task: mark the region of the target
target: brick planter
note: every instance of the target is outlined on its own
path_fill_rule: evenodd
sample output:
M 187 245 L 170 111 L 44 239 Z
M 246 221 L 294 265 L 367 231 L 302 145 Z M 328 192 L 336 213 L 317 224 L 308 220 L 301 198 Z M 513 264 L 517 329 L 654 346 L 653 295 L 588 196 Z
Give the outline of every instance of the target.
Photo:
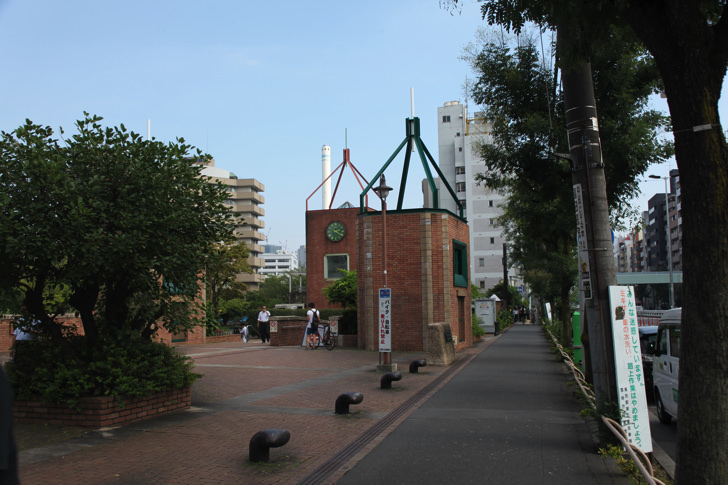
M 117 426 L 131 423 L 191 407 L 191 393 L 190 388 L 161 392 L 147 397 L 131 398 L 125 399 L 123 407 L 119 405 L 113 397 L 108 396 L 83 398 L 79 400 L 80 412 L 63 404 L 46 403 L 41 401 L 15 401 L 13 408 L 14 418 L 17 422 L 26 423 L 45 423 L 94 428 Z

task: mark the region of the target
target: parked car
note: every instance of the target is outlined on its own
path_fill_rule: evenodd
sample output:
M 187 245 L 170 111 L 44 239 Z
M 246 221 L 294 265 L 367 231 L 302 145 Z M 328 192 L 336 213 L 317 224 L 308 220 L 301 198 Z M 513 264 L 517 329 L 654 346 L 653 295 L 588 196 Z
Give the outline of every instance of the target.
M 643 372 L 645 383 L 645 388 L 648 401 L 652 401 L 654 397 L 653 389 L 654 385 L 653 376 L 653 361 L 656 347 L 658 326 L 642 326 L 638 327 L 640 340 L 643 368 Z
M 659 420 L 664 424 L 670 424 L 671 420 L 678 418 L 678 390 L 681 314 L 681 308 L 667 310 L 660 319 L 657 336 L 656 350 L 653 359 L 654 396 Z

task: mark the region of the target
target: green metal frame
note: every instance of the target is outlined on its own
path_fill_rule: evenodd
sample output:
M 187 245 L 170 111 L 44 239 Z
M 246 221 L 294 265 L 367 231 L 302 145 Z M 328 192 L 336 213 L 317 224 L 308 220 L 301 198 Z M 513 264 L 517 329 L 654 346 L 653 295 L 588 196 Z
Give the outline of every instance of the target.
M 407 146 L 398 199 L 397 210 L 402 210 L 410 161 L 413 145 L 417 149 L 432 195 L 434 209 L 439 209 L 439 191 L 436 185 L 428 164 L 428 160 L 437 173 L 442 183 L 456 203 L 460 217 L 464 219 L 464 208 L 421 139 L 420 134 L 420 118 L 406 118 L 406 137 L 363 191 L 360 195 L 360 213 L 366 213 L 365 196 L 396 157 L 406 144 Z

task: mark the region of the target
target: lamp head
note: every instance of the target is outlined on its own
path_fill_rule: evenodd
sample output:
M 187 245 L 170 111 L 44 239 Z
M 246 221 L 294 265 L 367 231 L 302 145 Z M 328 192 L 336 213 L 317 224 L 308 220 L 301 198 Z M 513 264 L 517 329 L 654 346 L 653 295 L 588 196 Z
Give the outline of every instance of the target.
M 379 186 L 372 188 L 382 200 L 386 202 L 386 199 L 390 192 L 393 190 L 392 187 L 387 186 L 385 176 L 383 173 L 380 178 Z

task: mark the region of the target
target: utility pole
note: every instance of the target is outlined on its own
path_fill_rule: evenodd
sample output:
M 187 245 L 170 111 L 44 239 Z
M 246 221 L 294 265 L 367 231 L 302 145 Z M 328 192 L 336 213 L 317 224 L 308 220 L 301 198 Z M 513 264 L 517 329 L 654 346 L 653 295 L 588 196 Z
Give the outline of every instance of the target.
M 599 134 L 599 129 L 590 62 L 583 60 L 561 68 L 569 146 L 569 158 L 572 164 L 572 179 L 576 206 L 580 260 L 579 276 L 583 286 L 584 318 L 586 325 L 582 326 L 587 336 L 585 350 L 589 355 L 592 377 L 597 399 L 610 402 L 618 402 L 608 287 L 616 284 L 616 270 L 613 258 L 613 248 L 606 191 L 606 183 Z M 564 52 L 564 47 L 579 41 L 567 28 L 559 26 L 557 33 L 557 48 L 560 53 Z M 562 53 L 559 58 L 566 59 Z

